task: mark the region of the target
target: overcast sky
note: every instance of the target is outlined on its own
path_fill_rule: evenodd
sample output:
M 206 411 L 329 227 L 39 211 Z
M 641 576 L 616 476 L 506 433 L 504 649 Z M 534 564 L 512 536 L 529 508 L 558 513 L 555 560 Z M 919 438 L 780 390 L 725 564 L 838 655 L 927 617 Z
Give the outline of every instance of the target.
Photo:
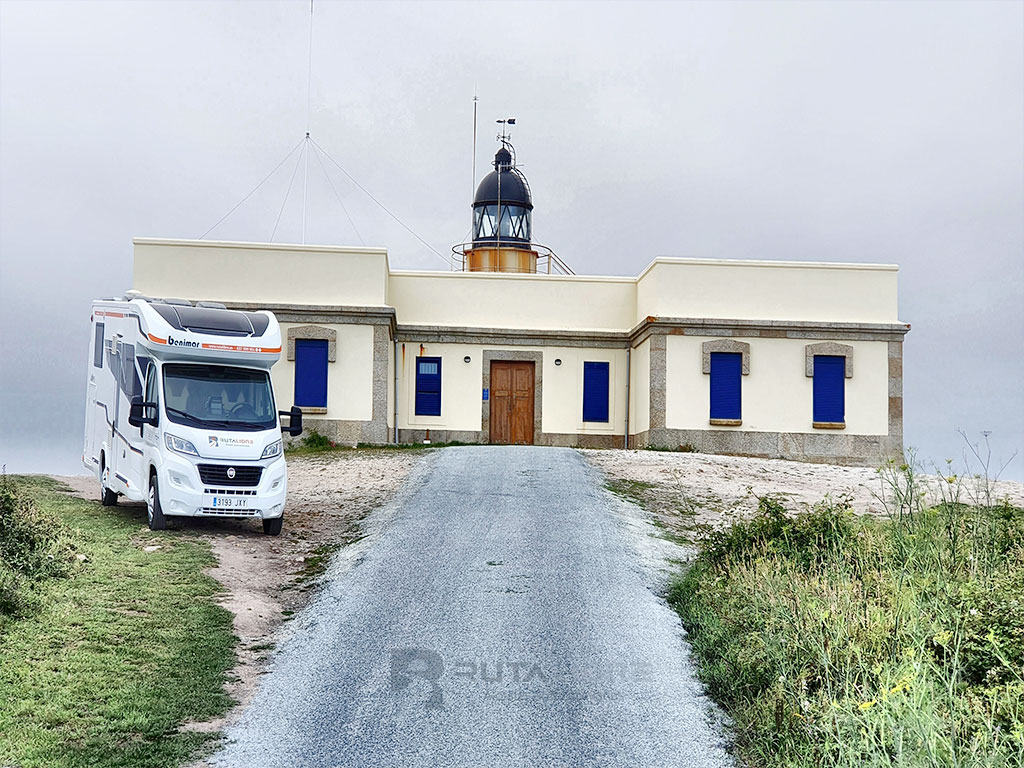
M 914 326 L 905 343 L 905 440 L 928 462 L 962 455 L 959 427 L 975 438 L 988 429 L 995 456 L 1003 460 L 1024 447 L 1024 8 L 1021 2 L 578 3 L 362 4 L 315 2 L 310 131 L 346 170 L 441 254 L 468 234 L 472 188 L 472 95 L 480 95 L 479 177 L 493 155 L 496 118 L 517 117 L 513 141 L 535 196 L 534 233 L 580 273 L 635 275 L 656 255 L 898 263 L 900 267 L 900 318 Z M 304 135 L 306 129 L 309 2 L 0 2 L 0 460 L 11 471 L 79 471 L 91 299 L 131 287 L 131 237 L 193 238 L 202 234 L 259 182 Z M 306 242 L 386 246 L 393 268 L 445 268 L 445 264 L 334 169 L 332 178 L 355 229 L 313 159 L 309 165 Z M 265 242 L 273 230 L 293 170 L 287 163 L 250 199 L 209 237 Z M 301 168 L 274 240 L 297 243 L 301 236 Z M 1018 456 L 1004 476 L 1024 480 L 1024 457 Z

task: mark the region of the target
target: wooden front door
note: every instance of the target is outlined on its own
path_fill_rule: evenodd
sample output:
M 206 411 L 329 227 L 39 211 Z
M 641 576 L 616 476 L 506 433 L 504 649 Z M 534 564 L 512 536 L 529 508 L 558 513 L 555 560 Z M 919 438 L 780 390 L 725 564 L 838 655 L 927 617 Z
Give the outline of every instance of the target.
M 490 442 L 497 444 L 534 444 L 534 362 L 492 361 L 490 375 L 490 407 L 489 412 Z

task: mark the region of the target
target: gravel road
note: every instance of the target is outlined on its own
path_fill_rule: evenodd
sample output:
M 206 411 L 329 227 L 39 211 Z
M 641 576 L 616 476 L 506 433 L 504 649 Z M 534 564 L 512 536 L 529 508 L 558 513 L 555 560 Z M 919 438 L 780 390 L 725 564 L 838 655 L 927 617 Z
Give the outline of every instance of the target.
M 250 706 L 227 732 L 228 744 L 210 763 L 220 766 L 375 766 L 524 766 L 642 766 L 699 768 L 731 765 L 717 715 L 697 684 L 677 617 L 650 589 L 652 569 L 643 556 L 651 533 L 602 486 L 602 478 L 575 450 L 490 446 L 444 449 L 430 455 L 415 468 L 354 565 L 340 560 L 330 570 L 323 591 L 293 622 Z

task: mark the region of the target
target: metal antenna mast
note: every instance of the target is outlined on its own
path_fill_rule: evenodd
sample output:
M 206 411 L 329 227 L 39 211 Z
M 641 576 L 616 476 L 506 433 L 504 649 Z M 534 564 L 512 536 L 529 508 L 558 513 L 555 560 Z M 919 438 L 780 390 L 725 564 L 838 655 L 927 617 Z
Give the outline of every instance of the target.
M 475 86 L 473 101 L 473 143 L 472 166 L 472 180 L 471 195 L 470 199 L 472 200 L 475 193 L 476 185 L 477 136 L 477 125 L 478 97 L 476 88 Z
M 302 226 L 301 231 L 301 243 L 305 245 L 306 219 L 306 209 L 308 185 L 308 165 L 311 115 L 311 84 L 312 62 L 313 24 L 313 0 L 310 0 L 310 13 L 307 78 L 307 130 L 305 136 L 306 147 L 305 148 L 303 188 Z
M 309 155 L 314 152 L 329 185 L 358 239 L 364 242 L 321 158 L 321 154 L 356 187 L 391 218 L 424 246 L 442 259 L 451 268 L 451 258 L 447 257 L 419 235 L 407 224 L 387 207 L 337 162 L 311 135 L 312 99 L 312 56 L 314 13 L 314 0 L 310 0 L 310 14 L 308 42 L 306 131 L 303 137 L 268 174 L 212 226 L 201 235 L 199 239 L 204 239 L 227 219 L 258 191 L 283 166 L 299 153 L 289 179 L 287 188 L 269 239 L 273 242 L 295 183 L 300 165 L 304 168 L 302 201 L 301 242 L 305 245 L 308 190 L 308 173 Z M 476 114 L 476 107 L 474 103 L 474 123 Z

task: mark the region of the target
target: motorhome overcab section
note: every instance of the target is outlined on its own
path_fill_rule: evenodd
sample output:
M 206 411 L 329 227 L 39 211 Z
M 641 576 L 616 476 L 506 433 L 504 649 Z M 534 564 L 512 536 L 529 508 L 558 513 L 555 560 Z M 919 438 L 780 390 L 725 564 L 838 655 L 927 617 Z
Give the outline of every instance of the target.
M 265 532 L 274 536 L 281 532 L 287 485 L 280 416 L 290 418 L 284 430 L 295 436 L 301 432 L 301 410 L 277 411 L 269 369 L 281 356 L 281 327 L 272 313 L 228 310 L 221 305 L 127 295 L 123 300 L 100 300 L 93 303 L 83 462 L 98 477 L 103 505 L 114 505 L 119 497 L 146 502 L 150 529 L 164 529 L 167 517 L 260 517 Z

